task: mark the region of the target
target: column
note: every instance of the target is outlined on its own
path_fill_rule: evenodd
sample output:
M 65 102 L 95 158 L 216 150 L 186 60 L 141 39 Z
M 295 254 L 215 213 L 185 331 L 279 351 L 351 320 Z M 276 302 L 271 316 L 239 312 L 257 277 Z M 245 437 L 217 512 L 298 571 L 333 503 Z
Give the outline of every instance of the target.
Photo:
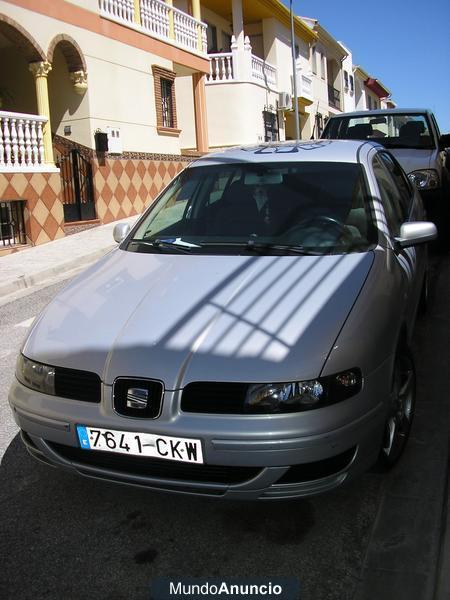
M 140 6 L 140 0 L 134 0 L 134 12 L 133 19 L 135 24 L 140 25 L 141 25 Z
M 205 82 L 205 74 L 198 72 L 192 75 L 194 100 L 195 121 L 196 141 L 196 147 L 199 152 L 207 152 L 209 146 L 207 120 Z
M 175 39 L 174 18 L 174 14 L 172 9 L 173 7 L 173 0 L 165 0 L 165 2 L 169 7 L 170 5 L 169 18 L 169 35 L 170 39 Z
M 192 0 L 192 16 L 199 21 L 201 21 L 201 17 L 200 0 Z M 197 48 L 201 53 L 203 50 L 203 46 L 202 31 L 200 27 L 201 26 L 198 26 L 197 33 L 198 37 L 197 42 Z
M 37 98 L 38 114 L 47 118 L 47 122 L 44 124 L 43 133 L 43 138 L 45 161 L 46 164 L 54 164 L 52 140 L 50 114 L 48 91 L 48 82 L 47 77 L 52 68 L 51 64 L 45 60 L 41 62 L 30 63 L 29 68 L 33 74 L 35 79 L 36 91 Z
M 244 32 L 243 15 L 242 0 L 232 0 L 232 15 L 233 35 L 232 42 L 233 64 L 236 79 L 241 81 L 248 79 L 248 69 L 245 63 L 245 43 Z

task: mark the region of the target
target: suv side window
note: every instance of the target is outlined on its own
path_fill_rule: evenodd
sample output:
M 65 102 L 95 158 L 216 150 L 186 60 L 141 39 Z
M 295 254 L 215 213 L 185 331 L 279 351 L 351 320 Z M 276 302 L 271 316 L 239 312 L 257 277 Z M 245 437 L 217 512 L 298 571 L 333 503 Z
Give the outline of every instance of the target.
M 380 153 L 373 158 L 373 167 L 374 173 L 380 192 L 381 199 L 390 232 L 394 236 L 399 235 L 401 225 L 406 219 L 404 212 L 404 208 L 399 190 L 395 182 L 391 176 L 387 167 L 380 161 Z

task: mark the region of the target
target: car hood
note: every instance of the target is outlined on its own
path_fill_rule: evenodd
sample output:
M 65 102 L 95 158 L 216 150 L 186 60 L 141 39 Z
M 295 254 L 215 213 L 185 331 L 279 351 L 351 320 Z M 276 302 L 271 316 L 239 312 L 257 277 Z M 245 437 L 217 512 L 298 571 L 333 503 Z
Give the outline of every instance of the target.
M 52 365 L 96 372 L 109 385 L 119 376 L 150 378 L 163 381 L 166 389 L 177 389 L 192 381 L 226 381 L 265 382 L 317 377 L 336 338 L 364 283 L 373 262 L 373 252 L 336 256 L 231 256 L 181 255 L 134 253 L 116 249 L 72 282 L 49 304 L 32 329 L 23 349 L 24 354 L 32 359 Z
M 393 154 L 407 174 L 416 170 L 432 168 L 437 158 L 437 150 L 413 149 L 394 148 L 388 150 Z

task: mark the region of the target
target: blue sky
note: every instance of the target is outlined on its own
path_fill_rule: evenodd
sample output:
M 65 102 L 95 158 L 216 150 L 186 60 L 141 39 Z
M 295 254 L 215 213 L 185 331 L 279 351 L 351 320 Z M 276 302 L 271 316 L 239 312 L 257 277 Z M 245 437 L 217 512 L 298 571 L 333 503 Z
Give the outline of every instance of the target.
M 399 107 L 424 107 L 432 109 L 435 113 L 442 133 L 450 133 L 450 0 L 380 0 L 370 3 L 360 0 L 345 0 L 341 3 L 334 0 L 293 0 L 294 14 L 317 18 L 330 33 L 352 51 L 354 64 L 359 64 L 371 75 L 381 80 L 392 92 L 392 96 Z M 289 0 L 282 1 L 289 7 Z

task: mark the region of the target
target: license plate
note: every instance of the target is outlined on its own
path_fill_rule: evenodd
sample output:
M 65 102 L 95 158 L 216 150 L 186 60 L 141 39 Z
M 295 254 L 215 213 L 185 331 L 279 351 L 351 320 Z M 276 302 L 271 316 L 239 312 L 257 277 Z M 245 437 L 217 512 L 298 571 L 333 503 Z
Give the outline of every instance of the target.
M 129 432 L 90 427 L 82 425 L 77 425 L 77 431 L 81 449 L 96 450 L 139 456 L 151 457 L 169 460 L 203 464 L 202 446 L 200 440 L 194 439 L 173 437 L 144 433 Z

